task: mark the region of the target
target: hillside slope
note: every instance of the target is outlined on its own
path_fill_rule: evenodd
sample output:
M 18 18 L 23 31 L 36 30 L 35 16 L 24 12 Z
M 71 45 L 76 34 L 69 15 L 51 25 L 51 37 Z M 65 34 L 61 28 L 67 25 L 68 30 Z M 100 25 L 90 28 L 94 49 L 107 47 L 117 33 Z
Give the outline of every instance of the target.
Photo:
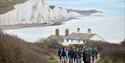
M 47 53 L 45 49 L 39 48 L 34 46 L 30 43 L 26 43 L 25 41 L 21 39 L 16 37 L 17 36 L 11 36 L 1 32 L 0 30 L 0 63 L 34 63 L 32 62 L 37 63 L 35 62 L 39 63 L 43 63 L 41 62 L 46 63 L 48 63 L 47 60 L 48 62 L 47 57 Z
M 2 14 L 7 12 L 13 9 L 14 9 L 14 5 L 16 4 L 25 2 L 27 0 L 0 0 L 0 14 Z

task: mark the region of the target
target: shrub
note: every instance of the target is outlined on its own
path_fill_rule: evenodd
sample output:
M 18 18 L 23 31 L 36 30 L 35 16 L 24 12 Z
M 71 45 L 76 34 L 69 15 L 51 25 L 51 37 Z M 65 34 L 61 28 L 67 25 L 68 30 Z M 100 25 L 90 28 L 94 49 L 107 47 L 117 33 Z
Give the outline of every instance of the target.
M 86 44 L 73 44 L 68 46 L 72 46 L 76 48 L 84 48 L 82 47 Z
M 48 63 L 48 61 L 46 55 L 48 53 L 44 52 L 43 54 L 43 51 L 46 51 L 44 50 L 45 49 L 41 50 L 43 48 L 35 47 L 36 46 L 30 43 L 28 43 L 23 40 L 22 40 L 15 36 L 11 36 L 4 33 L 0 31 L 0 63 Z M 39 52 L 40 50 L 41 52 Z M 36 51 L 37 50 L 39 51 Z
M 41 41 L 36 42 L 35 44 L 40 47 L 47 49 L 57 49 L 63 47 L 58 41 L 56 38 L 48 37 L 50 38 L 45 39 Z
M 124 63 L 125 62 L 124 58 L 125 60 L 125 49 L 123 48 L 124 44 L 124 41 L 122 41 L 121 45 L 119 44 L 115 44 L 106 42 L 96 41 L 89 41 L 85 44 L 91 47 L 95 47 L 99 48 L 100 52 L 100 58 L 101 60 L 97 62 L 100 63 L 109 63 L 107 62 L 111 63 L 109 62 L 114 63 L 122 63 L 123 62 Z M 108 58 L 108 59 L 107 60 L 107 58 Z M 110 59 L 110 60 L 109 61 L 109 59 Z
M 101 54 L 101 58 L 105 58 L 106 56 L 110 58 L 113 62 L 114 63 L 119 61 L 119 60 L 123 62 L 125 62 L 124 58 L 125 60 L 125 49 L 121 48 L 116 48 L 118 49 L 111 49 L 103 50 Z
M 97 60 L 97 63 L 113 63 L 111 59 L 107 57 L 106 57 L 102 59 L 101 58 L 98 62 Z
M 1 32 L 0 33 L 0 55 L 2 58 L 2 62 L 7 63 L 23 63 L 23 51 L 21 41 L 22 41 L 24 40 L 20 40 L 16 37 L 12 36 L 10 36 Z M 19 42 L 16 42 L 17 41 Z
M 124 47 L 125 47 L 125 39 L 121 42 L 121 46 Z

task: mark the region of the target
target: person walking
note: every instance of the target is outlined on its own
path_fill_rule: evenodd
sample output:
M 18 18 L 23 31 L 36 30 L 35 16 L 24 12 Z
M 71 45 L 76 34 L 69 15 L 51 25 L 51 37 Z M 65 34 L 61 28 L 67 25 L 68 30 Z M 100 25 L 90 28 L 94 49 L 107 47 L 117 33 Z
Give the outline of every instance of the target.
M 62 55 L 62 63 L 66 63 L 66 50 L 63 46 L 62 53 L 61 57 Z
M 89 51 L 87 51 L 86 54 L 86 63 L 91 63 L 91 55 Z
M 69 49 L 67 47 L 66 49 L 66 59 L 68 59 L 68 53 Z
M 77 50 L 75 47 L 74 52 L 74 59 L 73 57 L 74 62 L 76 62 Z
M 82 55 L 82 59 L 84 63 L 87 63 L 86 59 L 87 55 L 87 47 L 85 45 L 83 48 Z
M 96 46 L 94 49 L 94 56 L 96 60 L 98 57 L 99 56 L 97 56 L 99 51 L 98 50 Z
M 89 47 L 90 59 L 91 63 L 95 62 L 94 61 L 94 49 L 91 47 Z
M 58 55 L 60 63 L 62 59 L 61 55 L 62 57 L 62 49 L 60 47 L 58 50 Z
M 70 47 L 70 49 L 68 53 L 69 61 L 69 63 L 73 63 L 74 53 L 73 47 Z
M 81 63 L 82 61 L 81 62 L 82 54 L 81 49 L 78 49 L 76 55 L 76 63 Z
M 67 63 L 68 63 L 69 60 L 68 55 L 69 50 L 70 49 L 66 48 L 66 55 Z

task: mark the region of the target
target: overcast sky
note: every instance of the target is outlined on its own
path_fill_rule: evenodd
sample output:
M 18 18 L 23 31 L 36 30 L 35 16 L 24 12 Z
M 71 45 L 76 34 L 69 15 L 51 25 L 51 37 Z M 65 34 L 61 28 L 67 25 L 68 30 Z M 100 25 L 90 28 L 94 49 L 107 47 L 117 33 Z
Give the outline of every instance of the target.
M 80 9 L 85 10 L 92 9 L 96 9 L 104 12 L 105 15 L 113 15 L 124 16 L 125 11 L 124 13 L 125 6 L 125 0 L 47 0 L 46 3 L 53 5 L 54 5 L 61 7 L 66 8 L 70 9 L 68 8 L 73 9 Z

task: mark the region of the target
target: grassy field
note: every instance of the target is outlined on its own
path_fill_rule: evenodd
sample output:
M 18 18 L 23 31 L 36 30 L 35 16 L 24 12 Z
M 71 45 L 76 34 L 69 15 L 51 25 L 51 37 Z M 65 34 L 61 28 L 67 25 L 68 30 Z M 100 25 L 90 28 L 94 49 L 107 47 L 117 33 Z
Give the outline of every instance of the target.
M 23 3 L 28 0 L 0 0 L 0 14 L 6 13 L 7 12 L 13 9 L 14 9 L 14 5 L 19 3 Z
M 52 57 L 48 56 L 49 63 L 58 63 L 58 57 L 56 56 Z

